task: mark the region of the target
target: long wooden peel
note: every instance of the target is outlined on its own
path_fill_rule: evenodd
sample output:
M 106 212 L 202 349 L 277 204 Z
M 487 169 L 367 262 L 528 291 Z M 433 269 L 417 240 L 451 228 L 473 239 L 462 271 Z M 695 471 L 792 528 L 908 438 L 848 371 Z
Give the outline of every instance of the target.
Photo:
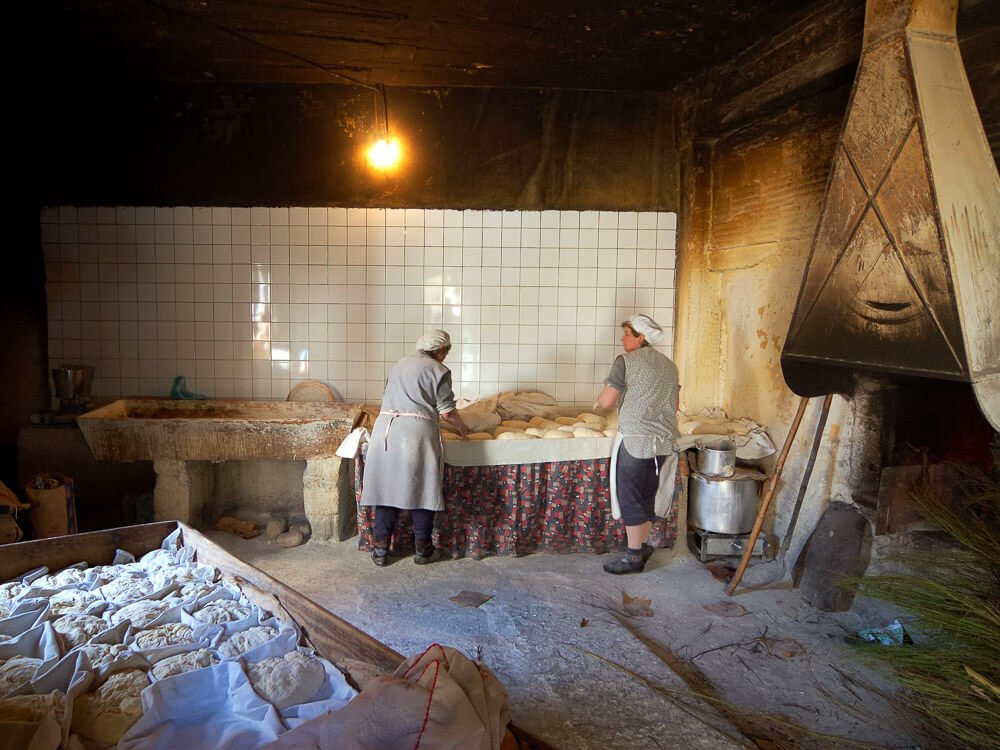
M 799 404 L 796 414 L 785 441 L 774 471 L 770 479 L 755 523 L 739 566 L 726 592 L 730 597 L 737 587 L 747 567 L 771 501 L 775 492 L 784 464 L 801 422 L 807 405 L 809 401 L 809 397 L 802 397 Z

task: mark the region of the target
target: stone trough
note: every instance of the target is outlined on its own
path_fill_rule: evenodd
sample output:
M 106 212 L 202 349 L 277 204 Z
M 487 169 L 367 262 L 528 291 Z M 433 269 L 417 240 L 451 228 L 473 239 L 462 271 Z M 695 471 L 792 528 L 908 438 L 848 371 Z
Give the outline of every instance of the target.
M 287 402 L 216 400 L 122 399 L 80 416 L 77 423 L 97 460 L 128 461 L 153 460 L 157 476 L 154 498 L 155 519 L 197 523 L 213 491 L 211 463 L 227 461 L 306 461 L 302 490 L 305 510 L 315 541 L 328 541 L 336 538 L 340 511 L 338 484 L 341 460 L 334 452 L 360 416 L 362 404 L 318 402 Z

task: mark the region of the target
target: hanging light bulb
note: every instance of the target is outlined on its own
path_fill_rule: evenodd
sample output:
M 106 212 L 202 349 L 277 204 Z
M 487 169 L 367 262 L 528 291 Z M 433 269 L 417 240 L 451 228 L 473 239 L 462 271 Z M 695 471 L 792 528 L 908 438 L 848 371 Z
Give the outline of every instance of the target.
M 398 139 L 390 137 L 389 133 L 387 97 L 384 85 L 378 84 L 378 90 L 382 104 L 383 124 L 383 137 L 376 142 L 368 151 L 368 158 L 373 168 L 380 170 L 389 170 L 397 166 L 401 157 L 401 146 Z
M 374 168 L 382 170 L 387 170 L 396 166 L 400 160 L 401 154 L 401 149 L 397 139 L 394 138 L 390 139 L 381 139 L 374 144 L 370 149 L 368 153 L 369 161 Z

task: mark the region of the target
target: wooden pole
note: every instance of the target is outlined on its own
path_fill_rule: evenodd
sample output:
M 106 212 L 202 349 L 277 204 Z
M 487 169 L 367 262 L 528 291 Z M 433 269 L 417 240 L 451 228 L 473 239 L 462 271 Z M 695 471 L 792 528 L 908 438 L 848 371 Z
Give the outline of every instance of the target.
M 792 424 L 783 446 L 774 471 L 768 483 L 761 507 L 739 566 L 727 591 L 728 596 L 732 596 L 742 577 L 747 567 L 766 514 L 774 494 L 786 459 L 804 414 L 809 398 L 802 397 Z

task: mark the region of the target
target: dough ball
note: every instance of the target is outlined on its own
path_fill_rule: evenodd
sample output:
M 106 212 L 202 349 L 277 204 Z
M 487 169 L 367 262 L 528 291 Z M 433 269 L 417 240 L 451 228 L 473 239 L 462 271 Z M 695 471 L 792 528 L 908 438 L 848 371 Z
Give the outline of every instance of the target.
M 0 696 L 5 696 L 24 683 L 30 681 L 41 664 L 43 660 L 22 656 L 15 656 L 5 660 L 0 660 Z
M 282 710 L 305 702 L 319 690 L 325 678 L 323 666 L 320 660 L 297 651 L 293 651 L 282 657 L 266 659 L 248 668 L 248 676 L 253 687 L 259 695 L 273 704 L 277 709 Z
M 116 744 L 122 736 L 142 715 L 141 693 L 150 683 L 144 671 L 133 669 L 113 674 L 94 691 L 82 694 L 74 700 L 71 729 L 85 738 L 99 743 Z
M 525 432 L 517 431 L 510 431 L 499 435 L 495 438 L 498 440 L 524 440 L 537 439 L 536 436 L 530 435 Z
M 98 594 L 77 589 L 66 589 L 53 595 L 49 599 L 51 616 L 57 617 L 67 614 L 84 614 L 89 607 L 95 603 L 102 600 Z
M 238 656 L 274 638 L 278 632 L 275 628 L 268 626 L 255 626 L 243 631 L 234 633 L 224 640 L 217 646 L 217 650 L 224 656 L 231 658 Z
M 215 665 L 221 661 L 209 649 L 203 648 L 174 655 L 159 661 L 153 666 L 152 672 L 158 681 L 176 675 Z
M 111 644 L 91 643 L 80 647 L 80 651 L 86 653 L 92 665 L 95 669 L 105 666 L 120 658 L 124 658 L 128 656 L 132 653 L 130 649 L 123 644 Z
M 193 642 L 192 629 L 189 625 L 181 623 L 169 623 L 142 630 L 136 633 L 132 644 L 135 649 L 143 651 Z
M 93 637 L 109 628 L 109 623 L 102 618 L 90 615 L 76 614 L 67 614 L 55 620 L 52 625 L 67 651 L 84 644 Z
M 143 575 L 141 576 L 130 575 L 128 576 L 120 576 L 100 588 L 102 596 L 109 601 L 121 604 L 129 603 L 140 599 L 153 593 L 153 583 Z
M 220 624 L 242 620 L 250 616 L 252 609 L 248 606 L 242 605 L 232 600 L 214 600 L 192 614 L 194 618 L 207 623 Z
M 15 696 L 0 700 L 0 721 L 11 721 L 37 723 L 49 716 L 60 722 L 66 708 L 66 702 L 65 695 L 59 691 L 46 694 L 32 694 Z
M 133 629 L 141 629 L 147 627 L 169 608 L 169 603 L 162 601 L 141 600 L 125 606 L 111 614 L 110 618 L 113 627 L 127 620 L 131 621 Z

